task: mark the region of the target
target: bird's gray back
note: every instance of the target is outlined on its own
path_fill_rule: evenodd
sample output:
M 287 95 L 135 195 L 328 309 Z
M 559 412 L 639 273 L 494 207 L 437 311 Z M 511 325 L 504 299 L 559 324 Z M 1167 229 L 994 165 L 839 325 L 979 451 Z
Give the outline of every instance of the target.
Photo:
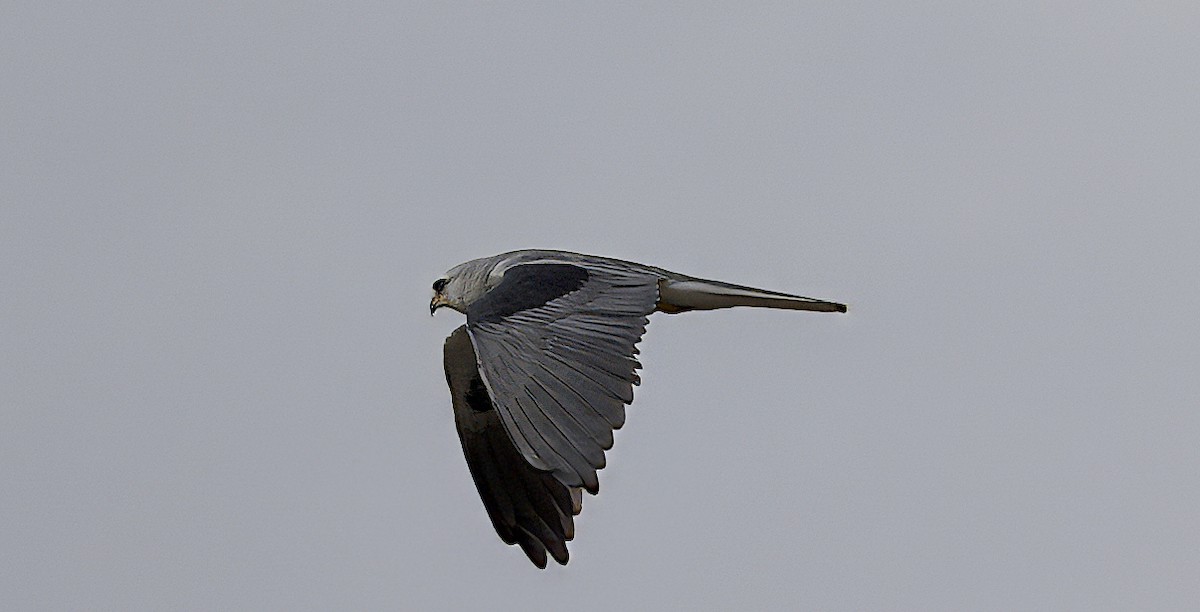
M 497 279 L 506 271 L 516 265 L 535 263 L 567 263 L 581 266 L 587 269 L 651 275 L 666 279 L 685 278 L 689 277 L 652 266 L 625 260 L 558 250 L 529 249 L 513 251 L 475 261 L 484 262 L 480 265 L 489 266 L 489 275 Z

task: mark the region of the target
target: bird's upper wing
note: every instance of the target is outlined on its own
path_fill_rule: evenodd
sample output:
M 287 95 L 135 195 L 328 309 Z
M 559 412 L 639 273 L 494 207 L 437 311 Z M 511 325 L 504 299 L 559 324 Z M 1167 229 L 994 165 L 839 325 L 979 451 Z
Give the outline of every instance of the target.
M 562 485 L 549 473 L 535 469 L 523 459 L 506 432 L 479 375 L 475 356 L 465 326 L 461 326 L 447 338 L 444 348 L 444 364 L 453 404 L 457 429 L 469 469 L 488 514 L 500 538 L 508 544 L 518 544 L 534 564 L 544 568 L 547 562 L 547 550 L 560 565 L 568 561 L 567 543 L 574 535 L 573 516 L 581 511 L 581 490 Z
M 598 492 L 597 470 L 605 465 L 604 451 L 612 447 L 612 430 L 624 424 L 624 405 L 632 402 L 632 386 L 638 383 L 636 348 L 657 301 L 659 276 L 652 272 L 609 262 L 543 263 L 518 264 L 506 270 L 500 283 L 467 309 L 468 330 L 477 355 L 480 372 L 504 426 L 520 454 L 535 468 L 552 473 L 562 484 Z

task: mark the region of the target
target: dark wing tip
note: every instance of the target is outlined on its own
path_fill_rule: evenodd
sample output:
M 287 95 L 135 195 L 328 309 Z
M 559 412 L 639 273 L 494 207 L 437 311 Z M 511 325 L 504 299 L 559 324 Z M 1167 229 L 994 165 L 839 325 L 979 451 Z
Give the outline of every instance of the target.
M 526 532 L 522 531 L 517 543 L 525 553 L 532 563 L 540 569 L 545 569 L 547 565 L 547 561 L 546 548 L 534 537 Z

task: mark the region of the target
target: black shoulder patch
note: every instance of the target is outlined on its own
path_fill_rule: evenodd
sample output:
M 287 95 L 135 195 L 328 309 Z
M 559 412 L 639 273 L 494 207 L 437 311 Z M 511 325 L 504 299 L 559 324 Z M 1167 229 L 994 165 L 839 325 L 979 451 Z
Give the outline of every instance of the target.
M 468 322 L 495 321 L 516 313 L 541 306 L 557 298 L 577 290 L 589 279 L 586 268 L 566 263 L 544 263 L 540 264 L 523 264 L 515 266 L 506 271 L 500 284 L 468 308 Z
M 470 384 L 464 395 L 464 399 L 469 407 L 476 412 L 487 412 L 493 410 L 494 408 L 487 390 L 480 376 L 476 375 L 471 379 Z

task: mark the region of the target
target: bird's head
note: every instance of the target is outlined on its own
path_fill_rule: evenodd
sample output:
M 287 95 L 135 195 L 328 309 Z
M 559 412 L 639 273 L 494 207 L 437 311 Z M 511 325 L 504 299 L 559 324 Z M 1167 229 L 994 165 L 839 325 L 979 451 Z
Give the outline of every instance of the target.
M 449 306 L 453 307 L 454 302 L 446 293 L 446 289 L 449 284 L 450 279 L 447 277 L 441 277 L 434 281 L 432 286 L 434 294 L 430 303 L 430 312 L 431 316 L 435 313 L 438 308 L 445 306 Z
M 434 294 L 430 304 L 431 315 L 440 307 L 446 306 L 466 315 L 467 308 L 488 290 L 488 276 L 491 266 L 484 266 L 482 260 L 474 260 L 455 267 L 433 282 L 432 286 Z

